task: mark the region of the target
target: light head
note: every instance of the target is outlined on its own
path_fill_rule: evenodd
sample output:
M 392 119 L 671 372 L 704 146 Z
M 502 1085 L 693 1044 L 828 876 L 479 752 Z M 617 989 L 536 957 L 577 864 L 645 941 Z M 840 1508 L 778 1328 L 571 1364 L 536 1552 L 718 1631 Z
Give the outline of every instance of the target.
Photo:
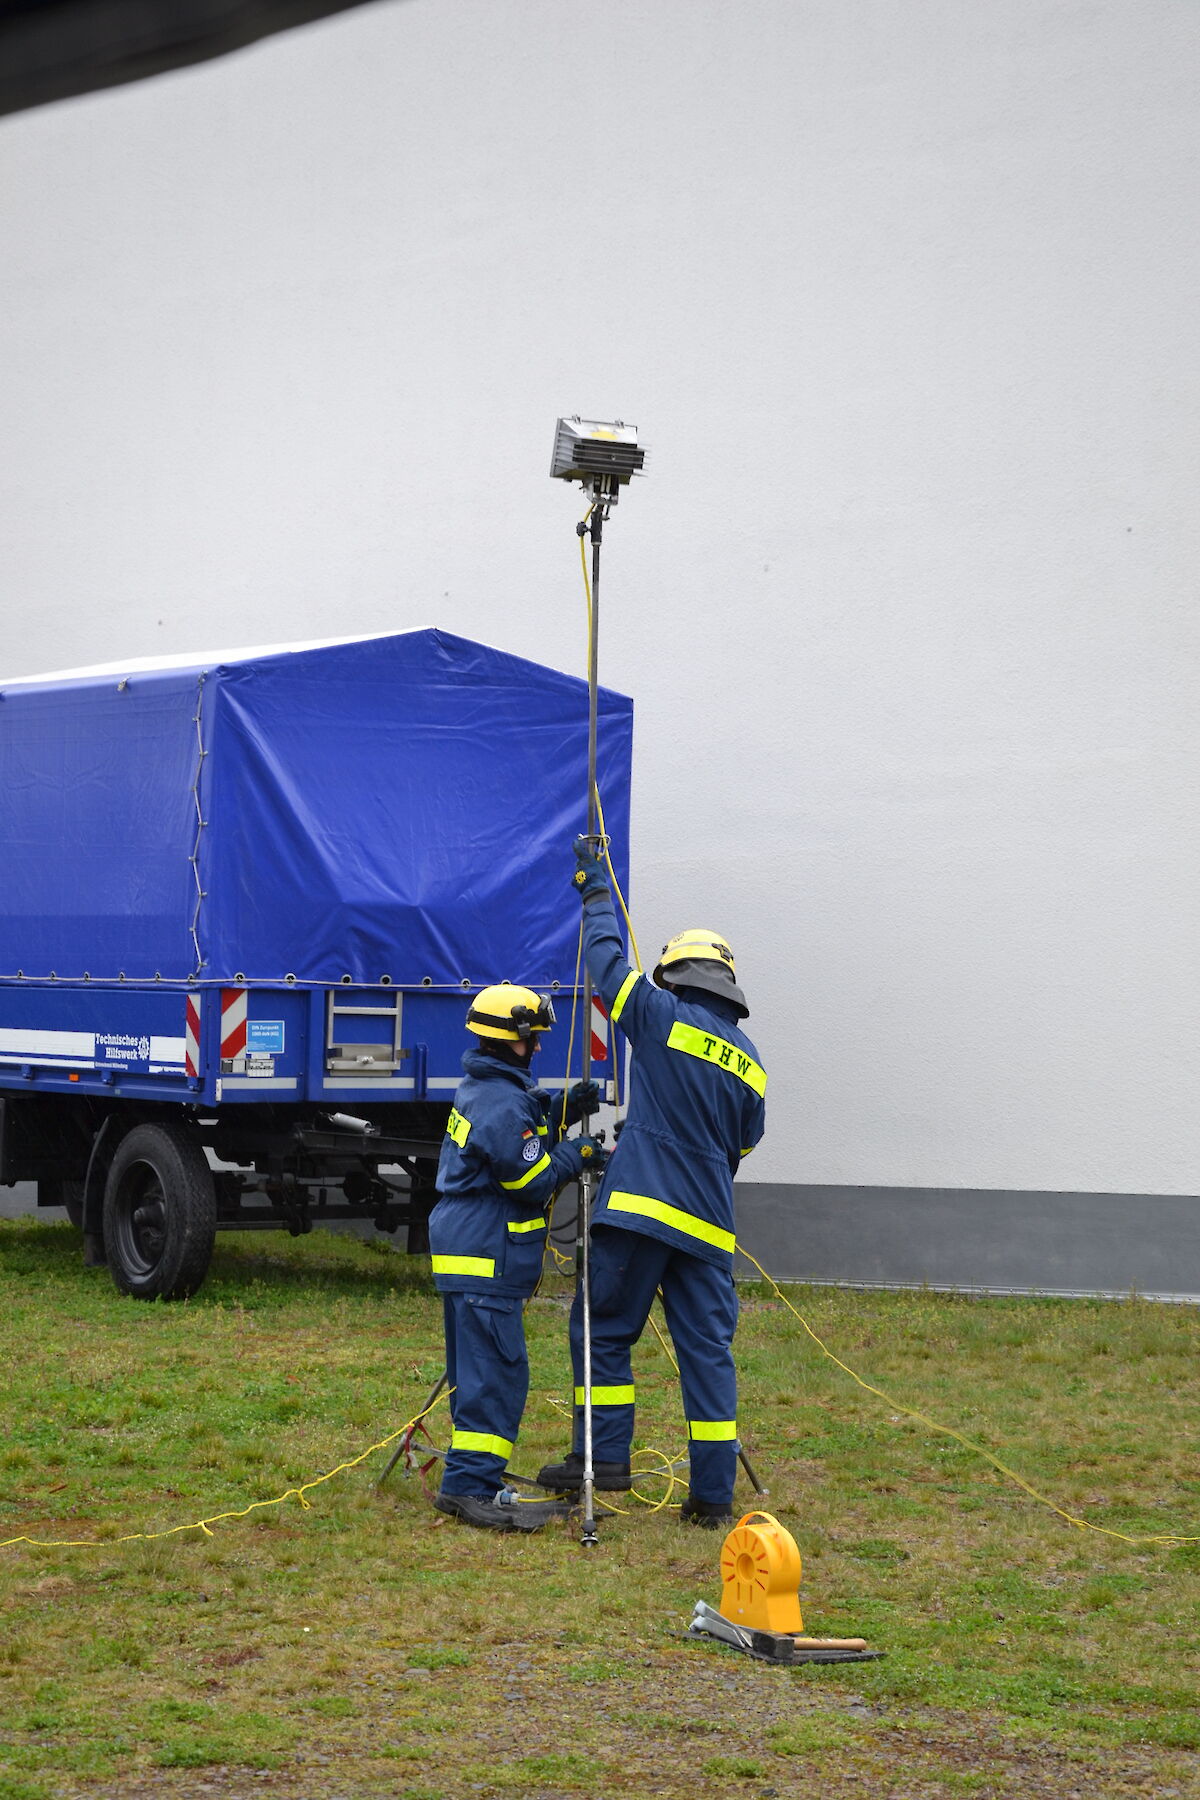
M 642 472 L 646 450 L 637 443 L 636 428 L 618 420 L 610 422 L 583 419 L 576 415 L 557 419 L 550 476 L 567 481 L 579 481 L 597 500 L 602 496 L 610 503 L 616 503 L 619 487 L 628 485 L 633 475 Z

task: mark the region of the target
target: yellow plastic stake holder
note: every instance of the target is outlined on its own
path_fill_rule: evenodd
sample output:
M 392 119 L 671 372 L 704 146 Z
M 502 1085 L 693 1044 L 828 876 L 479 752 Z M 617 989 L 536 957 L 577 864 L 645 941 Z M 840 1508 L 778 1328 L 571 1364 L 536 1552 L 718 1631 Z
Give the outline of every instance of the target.
M 802 1558 L 791 1534 L 769 1513 L 752 1511 L 744 1515 L 726 1537 L 719 1562 L 723 1584 L 720 1615 L 734 1624 L 757 1630 L 794 1635 L 803 1631 L 799 1600 Z

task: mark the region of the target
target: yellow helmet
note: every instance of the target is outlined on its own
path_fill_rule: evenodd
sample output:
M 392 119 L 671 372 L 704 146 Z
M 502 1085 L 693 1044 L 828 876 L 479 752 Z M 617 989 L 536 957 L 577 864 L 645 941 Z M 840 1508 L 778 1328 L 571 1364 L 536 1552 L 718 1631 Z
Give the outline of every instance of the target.
M 553 1004 L 548 995 L 539 995 L 530 989 L 505 982 L 484 988 L 472 1002 L 467 1019 L 468 1030 L 482 1038 L 506 1041 L 528 1040 L 532 1033 L 550 1029 L 555 1020 Z
M 733 1002 L 742 1017 L 748 1016 L 749 1010 L 737 982 L 733 952 L 728 942 L 715 932 L 694 927 L 678 934 L 665 944 L 652 979 L 659 986 L 685 986 L 703 989 Z

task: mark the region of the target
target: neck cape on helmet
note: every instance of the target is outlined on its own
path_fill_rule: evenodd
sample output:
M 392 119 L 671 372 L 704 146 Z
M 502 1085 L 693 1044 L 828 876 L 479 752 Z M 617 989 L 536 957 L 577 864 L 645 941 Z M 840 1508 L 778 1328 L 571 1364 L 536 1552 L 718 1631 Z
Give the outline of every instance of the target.
M 690 987 L 711 993 L 733 1004 L 742 1018 L 749 1017 L 749 1008 L 737 983 L 733 952 L 726 940 L 715 932 L 694 928 L 675 935 L 664 947 L 652 978 L 659 987 Z

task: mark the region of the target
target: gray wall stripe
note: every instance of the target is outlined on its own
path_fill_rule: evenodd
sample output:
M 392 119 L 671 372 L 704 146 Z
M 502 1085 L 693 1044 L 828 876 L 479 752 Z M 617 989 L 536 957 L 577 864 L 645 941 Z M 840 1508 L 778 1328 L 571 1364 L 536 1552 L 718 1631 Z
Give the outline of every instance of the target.
M 751 1183 L 737 1182 L 737 1237 L 776 1279 L 828 1284 L 1079 1295 L 1124 1296 L 1133 1292 L 1155 1299 L 1200 1302 L 1200 1197 L 1181 1196 Z M 738 1278 L 756 1278 L 754 1268 L 742 1257 L 734 1268 Z

